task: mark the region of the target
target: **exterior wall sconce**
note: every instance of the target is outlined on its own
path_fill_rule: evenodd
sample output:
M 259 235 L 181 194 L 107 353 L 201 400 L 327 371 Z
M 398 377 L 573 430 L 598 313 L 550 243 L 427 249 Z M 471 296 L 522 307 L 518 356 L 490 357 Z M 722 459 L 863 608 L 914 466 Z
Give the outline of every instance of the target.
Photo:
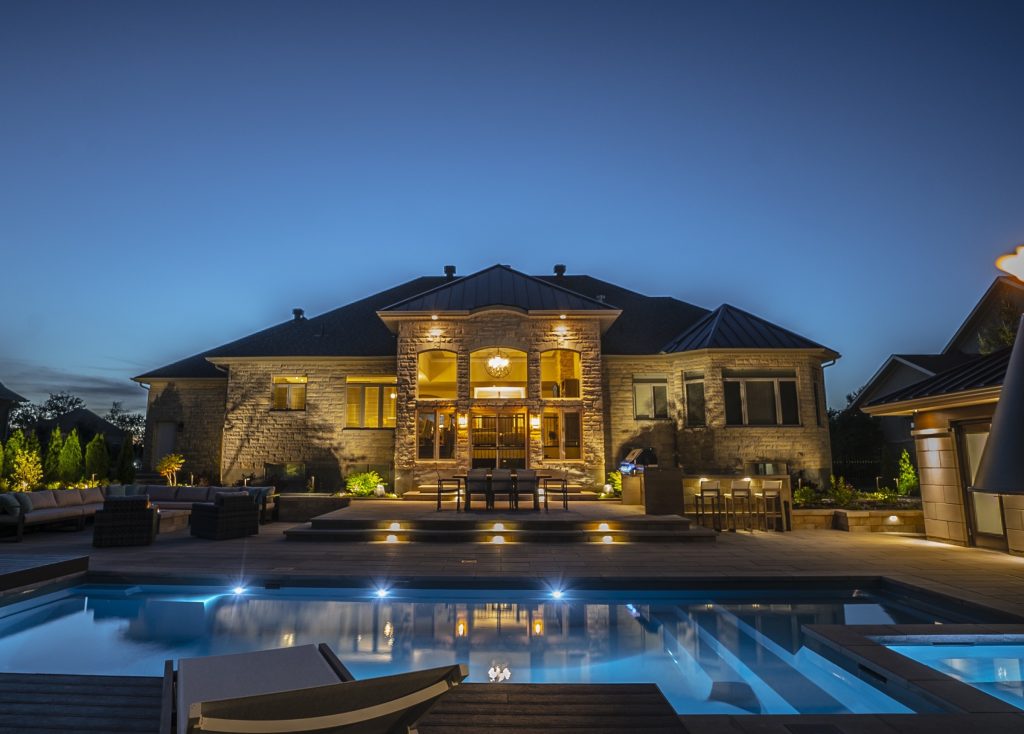
M 535 430 L 539 430 L 541 426 L 541 419 L 539 415 L 534 414 L 530 416 L 530 425 L 531 429 Z
M 535 636 L 540 636 L 544 634 L 544 623 L 542 619 L 535 619 L 533 623 L 532 631 Z
M 468 416 L 464 413 L 460 413 L 457 417 L 457 421 L 459 429 L 464 429 L 468 427 Z
M 434 343 L 438 343 L 443 333 L 441 329 L 437 327 L 432 327 L 428 332 L 429 337 Z
M 456 624 L 455 631 L 456 637 L 463 638 L 467 636 L 468 631 L 467 624 L 465 620 L 459 619 Z

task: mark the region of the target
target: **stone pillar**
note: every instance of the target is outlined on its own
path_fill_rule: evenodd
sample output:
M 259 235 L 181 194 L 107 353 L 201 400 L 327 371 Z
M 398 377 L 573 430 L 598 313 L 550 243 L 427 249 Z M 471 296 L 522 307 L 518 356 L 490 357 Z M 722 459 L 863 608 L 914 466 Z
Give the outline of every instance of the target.
M 963 495 L 952 432 L 948 429 L 925 429 L 913 432 L 920 475 L 920 484 L 926 534 L 929 539 L 966 546 L 968 538 Z

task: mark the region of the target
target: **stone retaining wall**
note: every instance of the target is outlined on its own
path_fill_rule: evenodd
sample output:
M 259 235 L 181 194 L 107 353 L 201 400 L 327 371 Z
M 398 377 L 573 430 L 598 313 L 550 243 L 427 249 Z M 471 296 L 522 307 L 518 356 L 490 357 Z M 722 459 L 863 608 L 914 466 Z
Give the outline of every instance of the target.
M 817 509 L 799 509 L 792 512 L 792 525 L 794 530 L 816 530 L 833 529 L 851 532 L 893 532 L 922 534 L 926 531 L 923 510 L 847 510 Z

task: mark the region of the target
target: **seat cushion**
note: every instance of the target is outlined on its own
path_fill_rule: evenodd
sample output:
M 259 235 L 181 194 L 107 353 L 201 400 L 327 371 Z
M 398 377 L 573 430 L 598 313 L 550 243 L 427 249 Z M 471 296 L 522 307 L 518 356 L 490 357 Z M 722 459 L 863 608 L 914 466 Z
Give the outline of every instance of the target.
M 166 510 L 189 510 L 194 503 L 190 502 L 172 501 L 160 501 L 154 503 L 159 509 Z
M 88 503 L 82 505 L 82 510 L 83 514 L 91 516 L 104 507 L 103 503 Z
M 83 504 L 102 504 L 105 498 L 103 491 L 97 487 L 90 487 L 82 491 L 82 500 Z
M 192 503 L 195 502 L 207 502 L 210 498 L 210 488 L 206 487 L 178 487 L 175 499 L 176 502 Z
M 121 497 L 126 496 L 126 486 L 119 484 L 111 484 L 106 489 L 103 496 L 116 496 Z
M 17 516 L 21 514 L 22 510 L 21 505 L 14 495 L 16 493 L 0 493 L 0 513 L 8 515 Z
M 79 507 L 83 504 L 82 499 L 82 491 L 75 489 L 66 489 L 64 490 L 54 490 L 54 497 L 57 507 L 70 507 L 74 506 Z
M 20 506 L 23 514 L 26 513 L 31 512 L 33 508 L 31 493 L 23 492 L 14 492 L 16 493 L 11 493 Z
M 147 485 L 145 493 L 149 496 L 150 500 L 154 502 L 158 502 L 162 500 L 167 501 L 175 501 L 177 488 L 175 487 L 155 485 Z
M 42 509 L 37 509 L 26 515 L 26 524 L 36 524 L 61 520 L 78 518 L 82 516 L 82 508 L 80 505 L 73 507 L 57 507 Z
M 42 490 L 29 493 L 31 500 L 31 510 L 53 509 L 58 506 L 54 497 L 54 491 L 48 490 Z

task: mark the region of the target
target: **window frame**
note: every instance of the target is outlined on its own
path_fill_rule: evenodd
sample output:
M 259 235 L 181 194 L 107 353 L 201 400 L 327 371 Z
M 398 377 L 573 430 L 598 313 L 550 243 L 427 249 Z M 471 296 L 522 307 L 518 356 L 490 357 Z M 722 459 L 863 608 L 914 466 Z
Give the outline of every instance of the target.
M 551 349 L 545 349 L 538 352 L 538 363 L 541 368 L 541 399 L 545 401 L 560 401 L 583 400 L 583 360 L 581 351 L 562 347 L 558 347 Z M 574 363 L 578 368 L 578 374 L 574 377 L 569 379 L 575 379 L 578 383 L 578 394 L 574 396 L 567 396 L 563 395 L 555 396 L 547 396 L 543 394 L 543 365 L 544 355 L 549 354 L 555 354 L 556 360 L 559 352 L 567 352 L 575 355 L 574 359 Z
M 685 407 L 684 424 L 687 428 L 707 427 L 707 416 L 706 387 L 704 375 L 687 377 L 684 373 L 683 384 L 683 402 Z M 703 413 L 700 423 L 694 422 L 691 417 L 689 389 L 691 385 L 696 385 L 700 384 L 702 409 Z
M 308 375 L 271 375 L 271 382 L 272 388 L 270 410 L 274 412 L 300 412 L 306 410 L 308 403 Z M 302 407 L 292 407 L 292 393 L 297 391 L 301 386 L 302 398 Z M 284 394 L 284 407 L 277 407 L 277 394 L 280 389 Z
M 661 376 L 639 377 L 634 375 L 632 379 L 632 388 L 633 410 L 634 420 L 671 420 L 669 404 L 669 392 L 668 387 L 669 381 L 667 376 Z M 641 415 L 638 413 L 637 390 L 638 385 L 645 385 L 649 387 L 651 391 L 650 395 L 653 415 Z M 665 415 L 657 415 L 657 402 L 654 396 L 654 388 L 657 386 L 663 386 L 665 393 Z
M 728 418 L 728 409 L 725 410 L 726 420 L 726 427 L 775 428 L 779 427 L 788 428 L 803 427 L 803 422 L 800 410 L 799 387 L 799 377 L 794 376 L 723 376 L 723 408 L 725 400 L 725 383 L 738 383 L 742 423 L 729 423 Z M 752 424 L 749 422 L 747 392 L 747 384 L 752 382 L 772 384 L 774 396 L 775 423 Z M 780 383 L 792 383 L 796 402 L 795 406 L 797 422 L 793 423 L 784 422 Z
M 344 430 L 394 430 L 397 423 L 397 379 L 389 377 L 383 378 L 356 378 L 346 378 L 345 391 L 345 419 Z M 377 425 L 366 426 L 366 388 L 379 388 L 377 403 Z M 360 394 L 359 404 L 360 418 L 358 425 L 349 424 L 349 410 L 351 406 L 350 395 L 351 390 L 358 390 Z M 388 399 L 384 396 L 388 388 L 396 394 L 394 399 L 395 409 L 393 415 L 394 425 L 385 425 L 385 406 Z
M 542 460 L 548 462 L 578 462 L 585 462 L 585 456 L 583 436 L 583 410 L 578 407 L 559 407 L 551 406 L 545 408 L 540 412 L 541 422 L 541 448 Z M 565 449 L 566 424 L 565 419 L 565 414 L 574 414 L 578 416 L 579 436 L 579 458 L 566 458 Z M 549 457 L 545 456 L 546 449 L 552 445 L 546 443 L 544 420 L 546 416 L 552 414 L 558 415 L 558 457 Z
M 416 375 L 415 392 L 417 401 L 454 401 L 458 399 L 459 393 L 459 388 L 458 367 L 459 356 L 458 352 L 450 349 L 437 348 L 421 349 L 416 354 Z M 419 378 L 420 370 L 420 359 L 422 355 L 431 353 L 442 353 L 447 355 L 451 355 L 455 369 L 456 376 L 454 394 L 449 397 L 444 396 L 438 397 L 426 397 L 421 395 L 421 386 Z
M 416 457 L 415 461 L 435 463 L 442 462 L 456 462 L 458 441 L 457 412 L 455 408 L 434 407 L 416 409 Z M 433 450 L 431 458 L 420 457 L 420 435 L 419 430 L 421 414 L 429 414 L 433 416 Z M 438 416 L 442 414 L 449 415 L 452 435 L 451 457 L 439 457 L 440 439 L 441 432 L 439 426 L 440 422 Z

